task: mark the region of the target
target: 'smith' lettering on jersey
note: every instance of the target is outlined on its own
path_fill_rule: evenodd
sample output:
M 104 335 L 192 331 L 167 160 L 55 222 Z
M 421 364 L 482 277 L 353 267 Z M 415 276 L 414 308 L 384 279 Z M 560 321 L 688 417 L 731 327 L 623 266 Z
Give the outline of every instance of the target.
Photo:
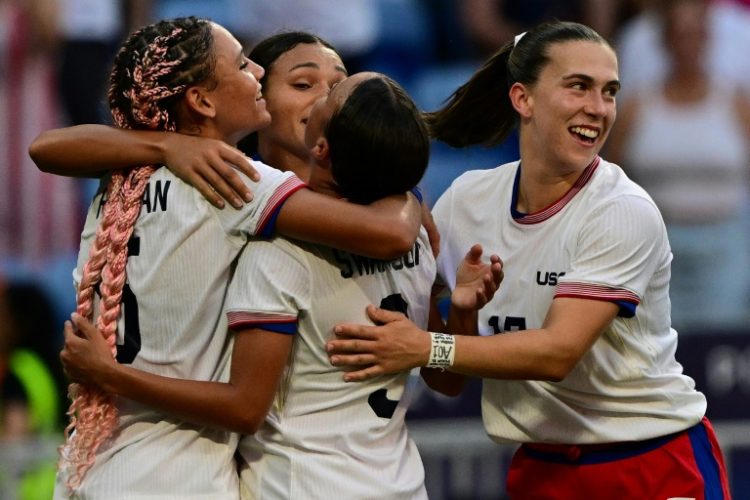
M 171 184 L 171 180 L 157 180 L 153 183 L 149 182 L 142 196 L 142 209 L 149 213 L 157 211 L 167 211 L 167 202 L 168 192 Z M 97 218 L 101 216 L 101 211 L 106 202 L 107 194 L 105 192 L 100 201 L 97 211 Z
M 412 268 L 421 264 L 419 258 L 421 246 L 419 242 L 415 242 L 414 248 L 400 258 L 390 261 L 379 260 L 352 254 L 334 249 L 333 253 L 341 271 L 340 273 L 343 278 L 350 278 L 357 274 L 361 276 L 384 272 L 389 269 L 399 270 Z

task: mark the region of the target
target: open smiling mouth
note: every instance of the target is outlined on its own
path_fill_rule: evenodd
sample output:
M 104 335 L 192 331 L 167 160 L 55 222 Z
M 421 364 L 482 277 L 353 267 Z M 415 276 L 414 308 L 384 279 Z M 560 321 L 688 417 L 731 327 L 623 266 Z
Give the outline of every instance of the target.
M 600 132 L 597 130 L 585 127 L 578 126 L 574 126 L 569 128 L 570 132 L 583 141 L 590 144 L 594 143 Z

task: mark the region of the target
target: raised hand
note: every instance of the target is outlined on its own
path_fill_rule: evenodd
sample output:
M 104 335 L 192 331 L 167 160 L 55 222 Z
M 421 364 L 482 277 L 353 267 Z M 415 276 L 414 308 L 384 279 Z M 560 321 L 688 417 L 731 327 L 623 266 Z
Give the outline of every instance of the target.
M 224 199 L 236 208 L 242 207 L 243 200 L 247 202 L 252 200 L 253 195 L 249 188 L 237 174 L 235 169 L 240 170 L 253 180 L 258 181 L 260 177 L 246 156 L 240 151 L 222 141 L 203 137 L 175 133 L 165 135 L 164 146 L 165 164 L 177 177 L 196 188 L 211 204 L 223 209 Z
M 483 262 L 482 257 L 483 250 L 480 244 L 474 244 L 467 253 L 457 269 L 456 284 L 451 296 L 451 305 L 460 311 L 475 311 L 480 309 L 492 299 L 504 277 L 502 260 L 496 255 L 491 255 L 489 263 Z

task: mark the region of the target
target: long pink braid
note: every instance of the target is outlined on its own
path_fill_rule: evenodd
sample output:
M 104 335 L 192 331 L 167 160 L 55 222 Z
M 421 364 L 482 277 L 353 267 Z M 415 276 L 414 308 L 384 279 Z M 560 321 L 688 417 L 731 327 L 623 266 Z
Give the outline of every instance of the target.
M 91 321 L 93 315 L 95 285 L 100 284 L 101 299 L 95 325 L 109 344 L 114 358 L 116 352 L 117 322 L 120 314 L 122 293 L 126 278 L 127 246 L 142 204 L 141 200 L 148 181 L 157 166 L 143 166 L 113 172 L 107 191 L 107 196 L 102 218 L 89 251 L 89 258 L 84 267 L 77 297 L 77 312 Z M 67 413 L 71 421 L 65 429 L 66 442 L 61 448 L 60 467 L 69 470 L 67 485 L 72 491 L 79 487 L 86 473 L 94 463 L 99 446 L 112 436 L 118 422 L 118 415 L 113 395 L 103 392 L 99 388 L 74 383 L 69 386 L 69 396 L 72 401 Z M 159 107 L 159 101 L 185 91 L 186 85 L 169 88 L 158 85 L 158 77 L 169 73 L 180 61 L 164 61 L 169 42 L 184 30 L 176 27 L 169 35 L 156 37 L 146 50 L 143 57 L 132 72 L 133 88 L 124 94 L 132 104 L 132 117 L 135 123 L 150 129 L 175 130 L 167 111 Z M 134 128 L 126 115 L 119 108 L 113 108 L 112 113 L 116 126 L 123 128 Z

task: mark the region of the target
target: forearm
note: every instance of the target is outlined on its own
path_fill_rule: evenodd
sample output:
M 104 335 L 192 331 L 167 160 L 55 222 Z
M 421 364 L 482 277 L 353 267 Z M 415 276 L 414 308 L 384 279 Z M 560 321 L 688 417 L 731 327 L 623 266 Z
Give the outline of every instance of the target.
M 185 380 L 161 376 L 135 369 L 127 365 L 114 365 L 109 372 L 99 383 L 103 390 L 141 403 L 173 416 L 198 425 L 208 425 L 246 434 L 254 433 L 266 415 L 268 408 L 257 410 L 250 404 L 244 405 L 238 403 L 251 399 L 241 395 L 239 387 L 229 383 Z
M 579 358 L 578 354 L 573 352 L 562 342 L 557 342 L 549 331 L 541 330 L 532 330 L 508 332 L 488 337 L 456 335 L 454 364 L 449 371 L 483 378 L 506 379 L 550 380 L 555 381 L 562 380 L 569 372 Z
M 276 225 L 278 232 L 290 237 L 334 247 L 357 254 L 379 259 L 394 259 L 403 255 L 413 248 L 421 223 L 421 208 L 417 199 L 411 194 L 391 197 L 366 206 L 349 203 L 304 189 L 296 192 L 286 201 L 278 217 Z
M 50 130 L 41 133 L 30 145 L 29 154 L 39 169 L 45 172 L 72 177 L 96 176 L 109 170 L 144 165 L 164 163 L 164 142 L 169 133 L 159 132 L 126 130 L 108 126 L 90 124 Z

